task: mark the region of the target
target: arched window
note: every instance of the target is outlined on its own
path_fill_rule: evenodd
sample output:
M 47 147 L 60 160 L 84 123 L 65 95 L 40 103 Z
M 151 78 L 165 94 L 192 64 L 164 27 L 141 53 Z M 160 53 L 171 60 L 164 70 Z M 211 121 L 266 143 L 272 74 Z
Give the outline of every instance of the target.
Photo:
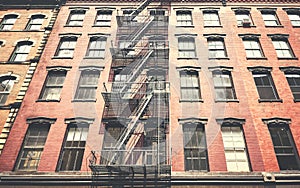
M 22 41 L 18 42 L 16 46 L 12 55 L 11 56 L 10 61 L 14 62 L 18 62 L 25 61 L 30 51 L 31 47 L 33 44 L 33 42 L 29 41 Z
M 40 30 L 41 27 L 45 18 L 45 15 L 37 14 L 39 15 L 32 15 L 26 27 L 26 30 Z
M 0 77 L 0 105 L 4 105 L 6 103 L 8 96 L 10 93 L 13 87 L 14 83 L 16 79 L 16 77 L 12 76 L 4 76 Z
M 10 30 L 12 29 L 15 22 L 18 17 L 18 15 L 14 14 L 8 14 L 10 15 L 5 15 L 2 20 L 0 26 L 0 30 Z

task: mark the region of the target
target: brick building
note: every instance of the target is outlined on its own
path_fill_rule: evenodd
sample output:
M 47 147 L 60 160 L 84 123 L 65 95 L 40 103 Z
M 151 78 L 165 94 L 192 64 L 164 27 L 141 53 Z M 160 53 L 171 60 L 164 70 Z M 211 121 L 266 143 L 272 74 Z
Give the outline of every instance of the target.
M 300 16 L 299 2 L 295 0 L 263 0 L 245 1 L 233 0 L 139 1 L 130 0 L 118 2 L 107 0 L 90 0 L 84 1 L 68 0 L 61 7 L 46 46 L 14 123 L 0 159 L 1 187 L 17 185 L 70 187 L 74 186 L 111 187 L 257 187 L 298 187 L 300 183 L 300 131 L 296 128 L 300 122 L 299 109 L 300 68 L 299 64 Z
M 49 34 L 57 13 L 55 9 L 58 2 L 49 0 L 41 3 L 37 1 L 24 1 L 8 1 L 1 3 L 0 14 L 1 21 L 0 26 L 0 78 L 1 85 L 0 94 L 0 153 L 1 153 L 13 123 L 32 77 L 35 70 Z

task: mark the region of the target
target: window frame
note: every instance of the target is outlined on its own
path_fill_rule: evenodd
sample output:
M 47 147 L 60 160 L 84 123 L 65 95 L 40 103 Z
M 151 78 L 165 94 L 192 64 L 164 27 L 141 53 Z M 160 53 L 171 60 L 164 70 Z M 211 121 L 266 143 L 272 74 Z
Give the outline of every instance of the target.
M 111 22 L 112 18 L 113 10 L 99 9 L 101 10 L 97 10 L 97 12 L 96 17 L 94 22 L 94 26 L 101 27 L 109 27 L 111 26 Z M 101 14 L 102 16 L 102 17 L 100 16 Z
M 205 126 L 202 122 L 198 122 L 196 119 L 194 123 L 194 121 L 190 122 L 186 122 L 182 124 L 183 132 L 183 139 L 184 165 L 185 171 L 209 172 L 209 164 L 208 159 L 209 161 L 207 150 L 206 135 Z M 195 162 L 199 161 L 198 164 L 199 169 L 195 167 Z M 194 156 L 193 156 L 195 149 L 198 155 Z M 205 165 L 200 165 L 203 160 L 205 161 Z M 197 141 L 192 141 L 193 138 L 197 139 L 195 140 Z
M 215 95 L 215 101 L 218 102 L 238 102 L 234 85 L 232 76 L 231 71 L 227 70 L 217 70 L 217 69 L 212 71 L 212 76 L 214 85 Z M 229 79 L 230 83 L 230 86 L 216 86 L 216 84 L 215 80 L 217 75 L 223 76 L 221 75 L 227 75 Z M 217 94 L 217 90 L 223 90 L 223 93 L 226 93 L 227 90 L 231 90 L 232 96 L 232 98 L 219 98 Z M 222 79 L 222 84 L 223 82 L 223 80 L 220 76 L 220 79 Z
M 178 59 L 197 59 L 196 45 L 195 41 L 195 37 L 189 36 L 179 36 L 178 39 Z M 192 49 L 191 47 L 192 44 Z
M 251 37 L 244 36 L 246 37 L 242 37 L 242 39 L 246 55 L 246 58 L 249 59 L 266 59 L 265 55 L 260 42 L 258 36 L 249 36 Z M 252 47 L 250 48 L 248 48 L 245 43 L 246 42 L 250 42 L 248 41 L 253 42 L 255 42 L 257 46 L 257 48 L 253 47 L 253 44 L 249 45 Z M 257 54 L 253 52 L 259 52 L 260 56 L 254 56 L 253 54 Z M 251 53 L 253 55 L 249 57 L 247 52 Z
M 84 20 L 86 12 L 86 10 L 82 9 L 73 9 L 75 10 L 70 10 L 70 11 L 67 22 L 66 21 L 66 26 L 75 27 L 82 27 L 83 25 Z M 76 16 L 76 18 L 72 18 L 75 14 Z M 80 16 L 81 14 L 82 18 Z M 74 23 L 74 24 L 72 23 L 73 21 Z
M 85 57 L 86 58 L 104 59 L 105 57 L 106 47 L 107 41 L 107 37 L 103 36 L 91 36 L 89 42 L 88 46 Z M 99 56 L 92 56 L 88 55 L 93 51 L 94 52 L 99 52 L 100 55 L 101 53 L 101 51 L 103 55 Z M 97 43 L 97 42 L 101 43 L 99 44 L 101 48 L 95 48 L 97 47 L 92 48 L 92 43 L 94 42 L 96 43 L 95 46 L 97 46 Z M 102 44 L 103 43 L 105 44 Z
M 252 170 L 249 157 L 246 140 L 244 132 L 243 125 L 246 121 L 244 119 L 230 118 L 227 118 L 223 119 L 217 119 L 217 121 L 221 126 L 221 132 L 224 151 L 226 161 L 227 171 L 232 172 L 249 172 Z M 234 159 L 233 159 L 226 156 L 226 151 L 228 152 L 232 152 L 237 153 L 242 151 L 244 156 L 244 160 L 238 160 L 236 154 Z M 241 163 L 245 164 L 246 162 L 247 166 L 247 170 L 239 170 L 239 168 L 243 167 Z M 229 167 L 229 163 L 234 163 L 236 168 L 237 169 L 230 169 Z M 235 127 L 236 130 L 238 128 L 239 135 L 233 133 Z M 229 132 L 225 130 L 229 128 L 230 134 L 226 134 L 224 133 Z M 229 143 L 232 142 L 233 146 L 228 146 L 228 142 Z M 241 145 L 238 145 L 238 142 L 242 142 Z M 234 140 L 234 138 L 236 138 L 239 140 Z M 227 139 L 231 137 L 231 140 Z
M 281 36 L 283 37 L 277 36 L 268 35 L 270 38 L 271 36 L 272 43 L 277 55 L 277 59 L 299 59 L 297 58 L 296 58 L 292 48 L 288 40 L 288 37 L 286 36 Z M 275 42 L 279 42 L 284 43 L 284 45 L 280 44 L 280 48 L 277 48 L 275 44 Z M 286 56 L 281 56 L 280 57 L 279 52 L 282 54 L 287 54 L 284 52 L 288 52 L 289 56 L 288 57 Z
M 96 70 L 92 69 L 94 70 L 82 70 L 80 76 L 77 87 L 73 102 L 74 101 L 78 101 L 95 102 L 96 100 L 96 92 L 98 87 L 98 83 L 100 75 L 100 70 Z M 91 84 L 82 84 L 83 80 L 88 78 L 84 78 L 85 76 L 89 76 L 87 75 L 93 75 L 96 77 L 92 77 L 95 79 L 95 83 Z M 92 94 L 93 96 L 89 98 L 84 97 L 84 96 L 80 96 L 81 92 L 81 91 L 85 91 L 85 90 L 89 92 L 88 96 Z M 84 92 L 84 94 L 85 96 L 86 92 Z M 90 93 L 91 92 L 93 93 Z
M 16 45 L 13 52 L 12 53 L 9 59 L 9 62 L 26 62 L 27 60 L 27 58 L 30 52 L 32 47 L 35 44 L 31 41 L 18 41 Z M 16 60 L 18 56 L 22 56 L 21 57 L 22 60 L 20 60 L 16 61 Z M 22 48 L 24 48 L 25 46 L 25 50 L 22 50 Z
M 180 82 L 180 102 L 200 102 L 202 101 L 200 85 L 200 81 L 199 72 L 196 70 L 179 70 Z M 185 77 L 185 86 L 183 86 L 183 81 Z M 195 86 L 193 85 L 196 80 L 197 80 L 197 82 Z M 183 94 L 185 90 L 188 94 Z M 189 84 L 187 83 L 192 84 L 191 86 L 186 86 Z M 186 98 L 184 97 L 185 95 L 189 97 Z
M 10 75 L 0 75 L 0 83 L 3 84 L 1 83 L 8 80 L 8 82 L 5 86 L 4 88 L 3 86 L 3 91 L 0 91 L 0 106 L 4 106 L 6 103 L 10 94 L 13 89 L 14 84 L 17 80 L 17 77 Z
M 276 13 L 276 10 L 266 10 L 262 9 L 261 11 L 260 9 L 262 17 L 265 25 L 265 27 L 280 27 L 282 26 L 280 21 Z M 273 19 L 267 18 L 265 17 L 269 15 L 270 16 L 271 14 L 272 18 Z M 274 23 L 275 21 L 275 25 L 269 24 L 268 23 L 273 21 Z
M 274 152 L 276 156 L 278 166 L 280 170 L 280 171 L 299 170 L 300 170 L 300 163 L 299 154 L 295 144 L 295 141 L 291 132 L 290 125 L 290 119 L 278 118 L 272 118 L 270 119 L 263 119 L 264 123 L 267 124 L 269 133 L 270 134 L 270 138 L 273 145 Z M 287 163 L 286 161 L 281 162 L 279 159 L 280 156 L 280 158 L 287 157 L 291 156 L 294 156 L 294 161 L 297 165 L 297 169 L 287 169 L 282 167 L 291 162 L 291 159 L 286 159 L 290 162 Z M 272 129 L 275 129 L 278 138 L 280 142 L 276 144 L 275 140 L 275 135 L 272 135 Z M 284 131 L 285 135 L 280 135 L 278 131 Z M 288 154 L 288 152 L 291 148 L 291 153 Z
M 208 51 L 208 55 L 209 59 L 228 59 L 228 56 L 226 48 L 225 41 L 223 37 L 208 37 L 207 39 Z M 216 57 L 214 57 L 211 55 L 213 52 L 221 52 L 225 55 L 223 57 L 214 55 Z M 210 46 L 210 44 L 214 42 L 219 42 L 222 44 L 220 45 L 213 45 L 214 47 L 213 49 L 211 44 Z M 221 45 L 222 47 L 222 48 L 220 47 Z M 219 53 L 215 53 L 217 54 Z
M 64 139 L 61 150 L 59 160 L 57 167 L 57 171 L 80 171 L 81 169 L 84 157 L 85 150 L 89 129 L 89 125 L 90 124 L 81 122 L 79 123 L 74 122 L 70 122 L 67 127 L 65 134 Z M 71 141 L 71 145 L 69 147 L 68 145 L 71 129 L 75 129 L 73 133 L 73 137 Z M 72 160 L 73 155 L 74 150 L 76 154 L 75 156 L 75 160 Z M 75 140 L 76 135 L 77 137 L 79 133 L 79 141 Z M 65 157 L 67 157 L 67 161 L 65 164 L 64 161 Z M 65 151 L 70 151 L 70 153 L 69 154 Z M 75 142 L 77 141 L 78 143 Z
M 177 10 L 176 13 L 176 27 L 194 27 L 193 23 L 192 10 Z
M 74 54 L 78 38 L 77 36 L 63 36 L 62 38 L 61 36 L 59 43 L 55 52 L 54 58 L 71 59 L 74 57 Z M 66 52 L 69 51 L 70 55 L 69 56 L 63 55 Z M 69 47 L 71 43 L 72 42 L 74 43 L 74 47 Z M 64 45 L 64 43 L 70 43 L 66 46 L 68 47 L 63 47 Z M 60 55 L 61 51 L 62 53 L 63 51 L 67 51 L 65 52 Z
M 219 15 L 218 10 L 204 10 L 202 11 L 203 19 L 203 23 L 204 27 L 222 27 L 221 22 Z M 212 19 L 214 18 L 211 18 L 215 16 L 217 19 Z M 207 22 L 210 22 L 210 24 L 207 24 Z M 206 16 L 209 15 L 211 16 Z M 213 16 L 211 15 L 215 15 Z
M 254 24 L 252 19 L 250 10 L 246 9 L 236 9 L 234 10 L 237 23 L 237 26 L 240 27 L 254 27 Z M 249 19 L 247 20 L 249 21 L 244 23 L 244 22 L 245 19 Z
M 291 66 L 289 67 L 279 67 L 280 70 L 284 72 L 285 76 L 291 92 L 293 96 L 294 100 L 294 102 L 300 102 L 300 71 L 300 67 L 295 67 Z M 294 79 L 289 79 L 288 77 L 292 78 Z M 293 85 L 290 84 L 293 83 Z M 299 97 L 297 97 L 298 95 Z M 296 79 L 297 78 L 299 79 Z
M 249 69 L 252 73 L 252 74 L 257 91 L 259 99 L 258 98 L 258 102 L 282 102 L 282 99 L 280 99 L 274 82 L 271 73 L 271 69 L 273 68 L 265 67 L 248 67 L 248 71 Z M 266 92 L 259 88 L 270 88 L 267 90 L 270 90 L 271 88 L 272 94 L 272 98 L 268 98 L 262 95 L 266 95 L 264 94 L 265 93 L 261 94 L 261 92 Z M 262 77 L 267 77 L 268 84 L 266 83 L 262 83 L 267 80 Z M 257 81 L 258 83 L 259 81 L 264 85 L 257 85 Z M 260 78 L 262 79 L 255 79 L 256 78 Z
M 37 15 L 32 15 L 29 20 L 26 27 L 26 30 L 31 31 L 33 31 L 40 30 L 43 24 L 44 20 L 46 17 L 45 15 L 41 14 L 35 14 Z M 43 20 L 37 23 L 36 23 L 32 20 L 36 20 L 34 19 Z M 35 26 L 39 26 L 39 28 L 37 29 L 32 29 L 33 25 L 35 28 Z
M 18 171 L 35 171 L 38 169 L 39 163 L 41 159 L 42 154 L 47 141 L 48 136 L 50 129 L 51 122 L 32 122 L 34 123 L 30 123 L 25 135 L 22 146 L 19 151 L 18 159 L 16 161 L 15 166 L 15 170 Z M 31 133 L 30 131 L 35 131 L 38 129 L 42 129 L 39 131 L 45 131 L 44 140 L 44 142 L 39 144 L 42 144 L 40 145 L 33 145 L 35 146 L 28 145 L 28 141 Z M 37 161 L 33 169 L 26 167 L 28 168 L 21 168 L 20 166 L 22 162 L 22 160 L 31 160 L 33 159 L 29 159 L 35 157 L 26 155 L 26 157 L 23 157 L 23 156 L 26 151 L 31 152 L 40 152 L 38 153 L 39 155 L 35 160 Z M 39 132 L 37 136 L 33 135 L 32 137 L 35 138 L 35 137 L 39 138 L 40 133 Z
M 61 91 L 63 87 L 65 79 L 67 74 L 67 70 L 49 70 L 48 73 L 43 85 L 43 87 L 40 94 L 38 101 L 60 101 Z M 49 100 L 48 97 L 47 90 L 53 90 L 51 89 L 55 89 L 60 90 L 55 93 L 58 97 L 53 99 L 52 96 Z M 56 82 L 57 80 L 57 79 L 61 78 L 63 79 L 60 84 L 55 83 L 53 84 L 48 83 L 51 78 L 55 77 L 56 76 Z M 50 92 L 50 94 L 54 94 L 52 93 Z M 58 74 L 60 77 L 57 76 Z
M 1 21 L 0 26 L 0 30 L 3 31 L 8 31 L 12 30 L 15 23 L 19 16 L 20 15 L 14 14 L 8 14 L 4 16 Z M 7 19 L 8 20 L 10 19 L 14 20 L 10 23 L 7 23 Z M 5 28 L 7 26 L 10 28 Z

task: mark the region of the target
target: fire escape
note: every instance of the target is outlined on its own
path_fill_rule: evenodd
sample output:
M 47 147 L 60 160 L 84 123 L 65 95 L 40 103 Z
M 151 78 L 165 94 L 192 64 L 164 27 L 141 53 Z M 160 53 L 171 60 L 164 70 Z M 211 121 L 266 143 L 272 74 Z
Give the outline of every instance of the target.
M 112 44 L 111 52 L 112 56 L 111 74 L 109 82 L 104 84 L 102 95 L 105 102 L 105 108 L 102 119 L 102 124 L 105 128 L 103 144 L 101 151 L 92 150 L 89 167 L 92 171 L 93 179 L 92 187 L 103 185 L 115 187 L 170 187 L 171 166 L 168 135 L 169 119 L 169 84 L 167 80 L 169 54 L 168 37 L 168 23 L 167 8 L 161 8 L 163 4 L 147 10 L 152 0 L 144 0 L 136 9 L 123 11 L 123 15 L 117 15 L 118 29 L 116 39 Z

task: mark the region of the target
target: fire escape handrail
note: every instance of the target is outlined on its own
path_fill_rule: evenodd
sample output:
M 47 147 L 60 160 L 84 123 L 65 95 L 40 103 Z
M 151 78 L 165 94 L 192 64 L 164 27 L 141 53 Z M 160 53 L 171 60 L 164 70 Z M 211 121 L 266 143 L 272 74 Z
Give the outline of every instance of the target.
M 145 95 L 142 103 L 137 110 L 136 109 L 131 116 L 129 117 L 134 116 L 130 122 L 131 123 L 128 123 L 127 129 L 124 130 L 124 131 L 118 140 L 118 141 L 116 144 L 115 150 L 120 150 L 125 142 L 132 131 L 133 128 L 135 128 L 136 123 L 139 119 L 142 114 L 147 106 L 151 100 L 152 96 L 153 98 L 153 94 L 152 91 L 149 95 Z M 119 153 L 120 152 L 116 152 L 112 157 L 110 162 L 108 163 L 111 164 L 115 164 L 116 161 L 118 157 Z M 135 114 L 136 113 L 138 114 Z

